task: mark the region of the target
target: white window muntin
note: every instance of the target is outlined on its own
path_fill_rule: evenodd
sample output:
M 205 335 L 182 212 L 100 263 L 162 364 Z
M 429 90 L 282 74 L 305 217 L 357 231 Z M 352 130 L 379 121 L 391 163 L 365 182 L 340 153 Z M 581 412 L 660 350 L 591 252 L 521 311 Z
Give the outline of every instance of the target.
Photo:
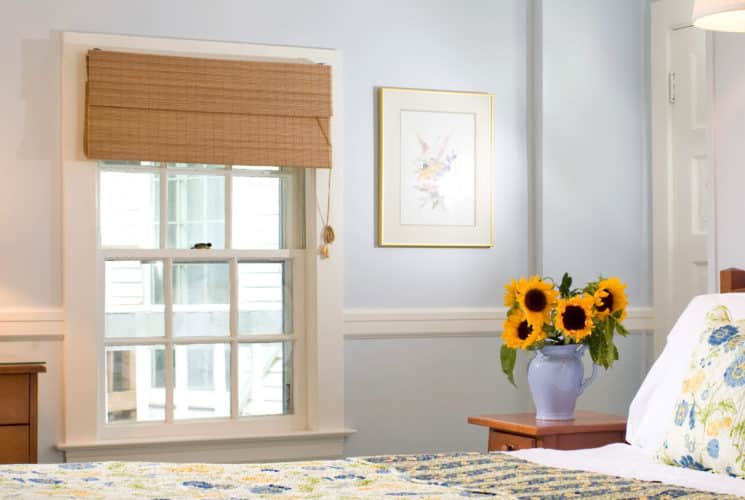
M 162 164 L 151 162 L 109 162 L 99 162 L 99 187 L 101 172 L 136 173 L 148 173 L 160 176 L 159 217 L 159 249 L 168 249 L 168 184 L 169 176 L 193 175 L 198 176 L 225 176 L 225 213 L 225 240 L 224 249 L 231 249 L 233 240 L 233 178 L 275 178 L 280 180 L 279 227 L 279 249 L 305 249 L 305 222 L 304 205 L 305 187 L 307 174 L 301 169 L 270 167 L 250 167 L 226 165 L 222 168 L 191 168 L 177 165 L 183 164 Z M 100 219 L 99 217 L 98 248 L 124 248 L 122 247 L 102 247 L 101 240 Z M 99 197 L 99 213 L 101 213 Z
M 211 425 L 229 425 L 250 431 L 259 430 L 267 425 L 272 429 L 297 430 L 305 425 L 305 385 L 302 377 L 304 361 L 303 325 L 304 297 L 302 286 L 306 251 L 295 248 L 303 245 L 303 182 L 299 182 L 296 174 L 280 170 L 237 168 L 192 168 L 159 164 L 121 165 L 100 164 L 99 173 L 106 171 L 159 174 L 160 178 L 159 248 L 146 249 L 132 248 L 107 248 L 101 246 L 100 219 L 98 228 L 100 282 L 102 293 L 105 286 L 105 262 L 120 260 L 163 263 L 163 290 L 165 306 L 165 335 L 157 337 L 122 337 L 106 338 L 104 334 L 104 309 L 102 300 L 98 324 L 101 338 L 99 365 L 100 380 L 106 380 L 105 348 L 117 346 L 165 346 L 165 420 L 161 422 L 106 422 L 106 384 L 100 384 L 99 422 L 103 438 L 180 435 L 190 427 L 196 432 L 206 430 Z M 221 175 L 225 177 L 225 249 L 200 250 L 168 248 L 168 177 L 174 175 Z M 173 264 L 183 263 L 228 263 L 230 270 L 230 333 L 224 336 L 177 337 L 173 335 Z M 174 358 L 176 345 L 226 344 L 230 346 L 230 417 L 226 418 L 174 419 Z M 241 416 L 238 401 L 240 388 L 238 358 L 240 346 L 259 343 L 282 343 L 290 348 L 292 366 L 288 369 L 290 380 L 290 399 L 286 404 L 287 412 L 281 415 L 255 416 Z M 291 249 L 231 250 L 233 177 L 281 177 L 280 222 L 279 246 Z M 283 262 L 284 329 L 282 333 L 256 333 L 240 334 L 238 323 L 239 306 L 238 295 L 238 266 L 242 263 L 262 263 Z

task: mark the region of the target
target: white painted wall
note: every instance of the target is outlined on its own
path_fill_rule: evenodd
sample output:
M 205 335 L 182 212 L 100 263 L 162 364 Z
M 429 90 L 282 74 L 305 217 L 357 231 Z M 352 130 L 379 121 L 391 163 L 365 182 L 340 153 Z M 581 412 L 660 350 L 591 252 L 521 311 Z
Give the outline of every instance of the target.
M 742 62 L 745 58 L 745 35 L 732 33 L 717 33 L 711 39 L 714 45 L 713 50 L 714 80 L 713 93 L 714 105 L 711 111 L 711 118 L 713 133 L 713 157 L 716 180 L 715 197 L 717 220 L 717 246 L 718 268 L 723 269 L 729 267 L 745 268 L 745 233 L 742 229 L 742 217 L 745 212 L 745 197 L 742 192 L 745 185 L 745 142 L 742 137 L 745 126 L 745 67 Z
M 651 221 L 648 82 L 649 32 L 649 0 L 543 0 L 543 130 L 542 139 L 543 265 L 545 274 L 557 276 L 567 269 L 581 283 L 595 278 L 600 274 L 621 276 L 628 284 L 627 292 L 633 305 L 651 304 Z
M 499 347 L 493 338 L 467 337 L 463 338 L 430 338 L 383 340 L 347 340 L 345 353 L 347 366 L 345 383 L 348 420 L 358 432 L 347 439 L 346 453 L 350 456 L 391 453 L 466 451 L 486 451 L 487 429 L 467 424 L 466 417 L 470 415 L 533 411 L 532 404 L 526 378 L 528 360 L 533 354 L 521 353 L 515 372 L 518 389 L 513 388 L 501 373 L 498 359 Z M 609 372 L 601 370 L 598 378 L 578 401 L 578 408 L 625 415 L 629 404 L 652 362 L 652 335 L 639 333 L 618 340 L 621 359 Z M 585 372 L 588 377 L 592 366 L 586 362 Z
M 541 205 L 538 258 L 544 274 L 558 277 L 567 270 L 580 282 L 594 279 L 601 273 L 623 277 L 633 305 L 651 305 L 651 259 L 648 70 L 649 2 L 645 0 L 543 0 L 542 31 L 536 38 L 541 52 L 536 74 L 543 90 L 536 103 L 544 107 L 538 125 L 538 200 Z M 347 440 L 349 454 L 485 449 L 486 432 L 464 423 L 466 414 L 530 410 L 530 397 L 524 379 L 516 391 L 500 373 L 495 340 L 481 338 L 347 341 L 346 420 L 359 432 Z M 511 250 L 483 266 L 479 253 L 464 251 L 393 250 L 373 248 L 374 225 L 370 219 L 348 219 L 346 307 L 496 305 L 504 277 L 526 272 L 526 261 L 510 260 Z M 624 414 L 652 360 L 651 335 L 634 335 L 618 341 L 621 361 L 597 381 L 577 403 L 580 408 Z M 517 241 L 521 253 L 527 236 L 523 229 L 525 198 L 519 196 L 518 220 L 504 224 L 498 215 L 495 225 L 497 249 L 483 252 L 492 258 Z M 516 201 L 504 204 L 505 184 L 520 186 L 528 179 L 520 177 L 518 184 L 502 165 L 497 151 L 497 215 Z M 383 284 L 380 290 L 366 290 L 366 284 L 392 281 L 387 269 L 407 278 L 418 275 L 410 267 L 421 269 L 422 279 L 401 288 Z M 352 213 L 363 213 L 373 202 L 371 189 L 368 199 Z M 434 282 L 426 273 L 433 262 L 439 264 Z M 359 265 L 354 255 L 364 256 L 369 268 Z M 473 264 L 484 271 L 474 278 L 470 271 Z M 505 133 L 498 124 L 495 136 Z M 453 301 L 452 290 L 460 292 Z
M 502 283 L 510 276 L 528 273 L 528 138 L 527 21 L 525 0 L 469 0 L 455 4 L 446 0 L 367 1 L 235 0 L 200 2 L 193 0 L 103 0 L 0 0 L 0 60 L 5 70 L 0 86 L 0 226 L 6 242 L 0 254 L 0 306 L 7 309 L 60 307 L 60 173 L 56 159 L 59 147 L 59 31 L 69 30 L 336 48 L 343 53 L 345 147 L 344 169 L 345 307 L 491 307 L 500 302 Z M 574 271 L 582 280 L 601 272 L 616 273 L 628 280 L 634 305 L 650 304 L 646 146 L 644 142 L 647 103 L 644 91 L 646 0 L 544 0 L 545 117 L 543 135 L 543 262 L 546 272 Z M 495 94 L 495 248 L 488 250 L 376 249 L 376 144 L 375 89 L 377 85 L 485 91 Z M 348 454 L 483 448 L 485 433 L 464 424 L 467 414 L 528 409 L 529 401 L 525 384 L 515 392 L 499 373 L 496 340 L 486 338 L 351 340 L 346 345 L 347 424 L 360 432 L 348 441 Z M 606 376 L 623 382 L 618 399 L 608 400 L 606 393 L 587 396 L 582 405 L 622 410 L 637 386 L 642 369 L 632 363 Z M 61 439 L 61 404 L 50 396 L 42 404 L 42 459 L 56 459 L 47 445 Z M 61 394 L 59 365 L 41 380 L 46 394 Z M 642 340 L 624 343 L 621 356 L 642 360 Z M 47 346 L 37 352 L 52 364 L 59 363 L 59 347 Z M 24 354 L 33 345 L 3 343 L 0 350 Z

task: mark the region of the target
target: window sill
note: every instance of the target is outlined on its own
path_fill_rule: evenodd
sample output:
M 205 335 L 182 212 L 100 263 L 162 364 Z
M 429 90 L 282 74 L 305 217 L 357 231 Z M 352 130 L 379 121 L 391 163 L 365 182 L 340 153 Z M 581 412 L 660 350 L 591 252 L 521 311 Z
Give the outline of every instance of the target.
M 338 458 L 342 456 L 345 438 L 355 432 L 353 429 L 342 428 L 328 431 L 300 431 L 282 434 L 223 438 L 207 437 L 194 437 L 158 440 L 117 440 L 58 444 L 56 448 L 65 453 L 65 462 L 112 461 L 200 462 L 207 463 L 240 463 Z

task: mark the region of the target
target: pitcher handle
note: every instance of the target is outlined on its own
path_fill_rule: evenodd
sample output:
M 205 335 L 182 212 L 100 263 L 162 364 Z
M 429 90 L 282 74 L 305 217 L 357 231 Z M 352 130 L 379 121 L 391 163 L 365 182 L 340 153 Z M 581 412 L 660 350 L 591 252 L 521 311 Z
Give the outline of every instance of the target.
M 593 363 L 592 372 L 589 378 L 585 379 L 581 384 L 579 394 L 581 394 L 594 382 L 598 375 L 598 365 Z

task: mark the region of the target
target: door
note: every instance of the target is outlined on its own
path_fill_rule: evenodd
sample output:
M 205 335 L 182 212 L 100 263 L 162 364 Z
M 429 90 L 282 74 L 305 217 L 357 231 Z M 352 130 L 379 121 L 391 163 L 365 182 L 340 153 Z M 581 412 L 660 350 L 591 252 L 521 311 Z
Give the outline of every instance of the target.
M 709 72 L 707 68 L 707 33 L 690 26 L 693 0 L 660 0 L 651 3 L 651 44 L 652 200 L 653 282 L 655 325 L 654 345 L 656 354 L 663 349 L 669 331 L 691 298 L 716 287 L 716 260 L 712 243 L 716 226 L 711 203 L 714 172 L 710 169 L 708 141 Z
M 707 153 L 707 125 L 706 32 L 692 27 L 672 30 L 670 41 L 669 101 L 671 122 L 671 144 L 670 151 L 672 182 L 672 215 L 671 219 L 672 253 L 672 317 L 677 318 L 691 299 L 698 294 L 706 293 L 708 287 L 709 265 L 707 255 L 707 235 L 710 222 L 711 186 L 711 175 Z

